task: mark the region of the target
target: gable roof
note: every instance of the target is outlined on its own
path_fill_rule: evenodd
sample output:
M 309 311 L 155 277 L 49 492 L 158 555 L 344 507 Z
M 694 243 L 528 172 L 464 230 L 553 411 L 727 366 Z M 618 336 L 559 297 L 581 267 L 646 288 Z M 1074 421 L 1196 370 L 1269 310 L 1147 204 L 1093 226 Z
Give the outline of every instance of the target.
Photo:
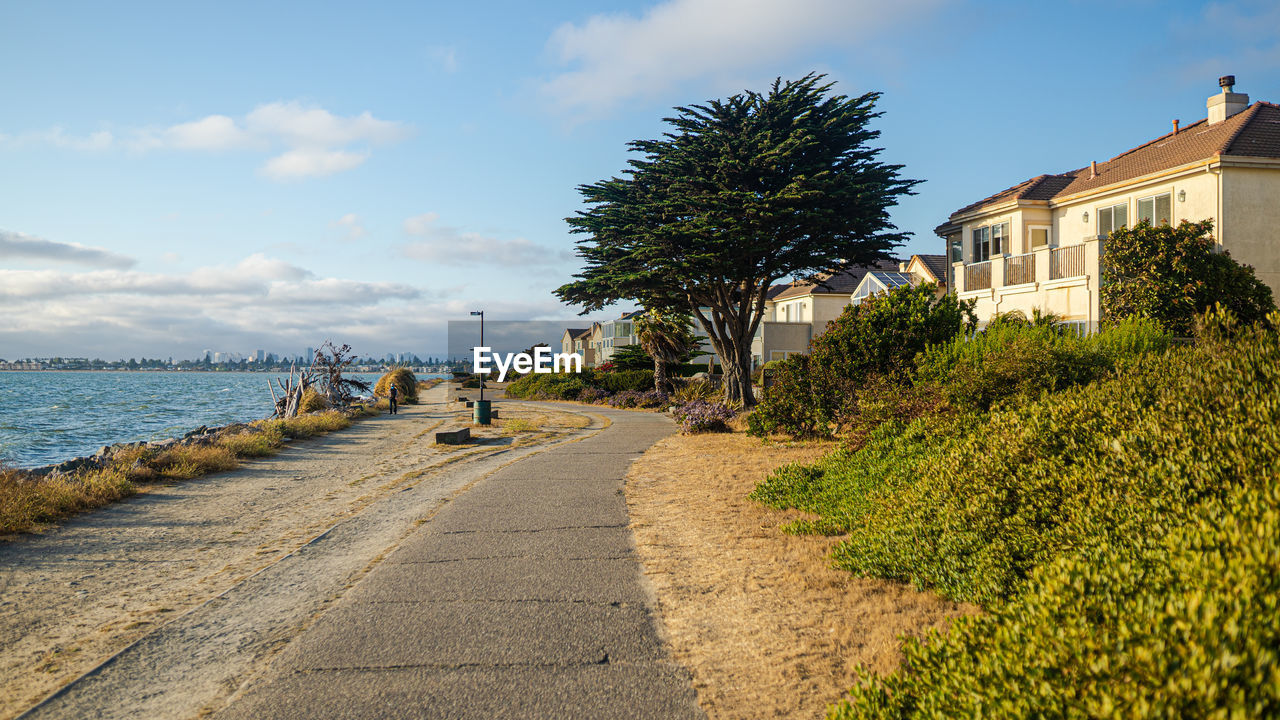
M 884 260 L 868 266 L 851 266 L 839 271 L 819 273 L 814 277 L 814 281 L 796 281 L 772 299 L 778 301 L 811 295 L 827 294 L 844 295 L 851 295 L 868 272 L 876 270 L 898 271 L 900 261 L 896 259 Z
M 1202 120 L 1138 146 L 1097 165 L 1095 176 L 1089 166 L 1065 173 L 1040 175 L 958 209 L 952 217 L 1013 200 L 1051 200 L 1094 190 L 1218 156 L 1280 158 L 1280 105 L 1260 101 L 1215 125 Z
M 942 254 L 917 254 L 912 256 L 912 260 L 918 258 L 927 271 L 933 276 L 934 280 L 940 283 L 945 284 L 947 276 L 947 265 L 946 256 Z M 910 267 L 910 260 L 907 260 L 906 266 Z

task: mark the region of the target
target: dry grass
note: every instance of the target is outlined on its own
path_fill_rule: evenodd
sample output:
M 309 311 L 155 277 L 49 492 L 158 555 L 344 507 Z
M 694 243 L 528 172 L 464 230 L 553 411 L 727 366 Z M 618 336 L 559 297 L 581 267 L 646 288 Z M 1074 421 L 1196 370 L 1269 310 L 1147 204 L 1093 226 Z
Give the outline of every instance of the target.
M 499 425 L 502 431 L 507 434 L 517 434 L 522 433 L 535 432 L 540 429 L 540 425 L 530 419 L 520 418 L 512 418 L 499 421 Z
M 78 476 L 36 477 L 17 470 L 0 468 L 0 535 L 34 531 L 63 517 L 112 502 L 136 493 L 133 483 L 121 472 L 102 472 Z
M 745 497 L 774 467 L 790 462 L 811 461 L 831 448 L 830 443 L 762 443 L 738 433 L 673 436 L 659 443 L 632 466 L 625 489 L 640 556 L 657 593 L 660 609 L 677 660 L 691 669 L 700 702 L 710 718 L 816 718 L 857 681 L 859 665 L 882 675 L 901 663 L 899 636 L 944 626 L 948 619 L 974 610 L 897 583 L 856 577 L 828 566 L 827 552 L 839 538 L 784 535 L 779 528 L 798 513 L 771 510 Z
M 265 432 L 225 435 L 210 445 L 177 445 L 163 450 L 142 446 L 121 449 L 113 456 L 108 467 L 64 475 L 40 477 L 17 470 L 0 468 L 0 535 L 37 531 L 51 523 L 78 513 L 105 505 L 136 493 L 136 483 L 189 479 L 237 468 L 240 458 L 269 456 L 280 449 L 283 437 L 306 438 L 349 427 L 353 420 L 342 412 L 330 411 L 286 420 L 271 420 L 254 423 Z M 375 408 L 363 414 L 378 414 Z

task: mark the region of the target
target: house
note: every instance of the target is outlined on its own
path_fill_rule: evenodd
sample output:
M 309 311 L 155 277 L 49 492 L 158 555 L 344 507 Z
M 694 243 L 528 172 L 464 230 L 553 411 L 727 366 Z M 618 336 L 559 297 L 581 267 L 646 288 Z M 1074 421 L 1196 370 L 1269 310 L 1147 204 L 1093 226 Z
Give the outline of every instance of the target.
M 638 340 L 635 334 L 634 318 L 643 311 L 622 312 L 619 318 L 608 320 L 600 323 L 600 335 L 598 341 L 599 345 L 597 355 L 600 363 L 609 362 L 616 349 L 623 346 L 638 344 Z
M 561 338 L 561 353 L 577 353 L 582 356 L 584 367 L 594 367 L 598 364 L 596 360 L 597 351 L 592 342 L 593 333 L 597 331 L 599 323 L 593 323 L 591 328 L 567 328 Z
M 1267 102 L 1250 103 L 1248 95 L 1234 92 L 1234 75 L 1219 79 L 1221 91 L 1207 99 L 1207 118 L 1183 127 L 1175 120 L 1171 131 L 1104 162 L 1093 162 L 1075 171 L 1037 176 L 958 209 L 934 231 L 945 240 L 950 267 L 949 286 L 961 300 L 975 300 L 980 325 L 996 314 L 1016 310 L 1029 315 L 1036 309 L 1056 313 L 1082 330 L 1095 330 L 1100 319 L 1099 289 L 1101 260 L 1106 239 L 1112 231 L 1144 219 L 1159 224 L 1214 219 L 1216 240 L 1236 261 L 1252 266 L 1259 278 L 1280 295 L 1280 106 Z
M 917 284 L 921 281 L 907 272 L 875 270 L 867 273 L 852 294 L 850 304 L 857 305 L 871 296 L 883 292 L 888 292 L 898 287 L 909 286 Z
M 915 254 L 907 261 L 899 264 L 899 271 L 911 275 L 914 279 L 912 284 L 933 283 L 937 286 L 939 297 L 948 292 L 951 284 L 950 279 L 950 267 L 946 255 L 938 254 Z
M 753 361 L 757 366 L 765 362 L 782 359 L 794 354 L 807 352 L 811 339 L 825 331 L 827 324 L 838 317 L 851 302 L 853 293 L 868 273 L 874 270 L 899 270 L 900 260 L 890 260 L 874 264 L 868 267 L 854 266 L 839 271 L 820 273 L 809 281 L 796 281 L 771 287 L 765 305 L 764 317 L 758 328 L 752 344 Z

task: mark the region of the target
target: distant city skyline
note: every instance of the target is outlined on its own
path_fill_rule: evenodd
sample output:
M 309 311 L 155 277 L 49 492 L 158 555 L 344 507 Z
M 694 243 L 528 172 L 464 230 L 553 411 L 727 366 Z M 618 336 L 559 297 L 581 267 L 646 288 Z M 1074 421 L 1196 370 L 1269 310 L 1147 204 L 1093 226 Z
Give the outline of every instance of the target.
M 7 3 L 0 12 L 0 63 L 14 70 L 0 79 L 0 164 L 0 357 L 71 355 L 192 357 L 206 347 L 258 349 L 302 347 L 329 339 L 375 356 L 408 348 L 446 348 L 446 324 L 482 309 L 491 320 L 603 320 L 623 307 L 578 318 L 551 293 L 581 268 L 564 218 L 583 208 L 577 186 L 622 173 L 631 140 L 659 137 L 673 106 L 695 104 L 817 70 L 849 96 L 878 90 L 881 159 L 926 182 L 890 213 L 894 224 L 915 234 L 898 254 L 944 252 L 932 230 L 958 207 L 1042 172 L 1075 169 L 1084 157 L 1104 160 L 1168 131 L 1171 120 L 1197 121 L 1220 75 L 1232 74 L 1253 100 L 1280 101 L 1280 4 L 1272 2 L 1119 2 L 1029 3 L 946 0 L 803 0 L 745 3 L 729 0 L 626 0 L 608 6 L 574 0 L 539 3 L 254 3 L 232 0 L 220 3 Z

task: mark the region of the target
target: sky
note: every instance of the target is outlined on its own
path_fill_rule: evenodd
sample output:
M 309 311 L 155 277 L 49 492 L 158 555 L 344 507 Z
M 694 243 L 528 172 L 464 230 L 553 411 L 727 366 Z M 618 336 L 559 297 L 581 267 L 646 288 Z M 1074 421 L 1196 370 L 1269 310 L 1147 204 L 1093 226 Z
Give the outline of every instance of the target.
M 671 108 L 767 87 L 772 80 L 825 72 L 840 94 L 879 93 L 881 159 L 923 183 L 891 213 L 894 224 L 914 235 L 897 254 L 944 252 L 932 230 L 957 208 L 1037 174 L 1071 170 L 1112 156 L 1205 115 L 1205 101 L 1226 73 L 1253 99 L 1280 102 L 1280 2 L 963 2 L 959 0 L 662 0 L 646 2 L 330 3 L 0 2 L 0 355 L 4 359 L 53 356 L 195 358 L 206 351 L 296 353 L 330 339 L 364 353 L 444 354 L 446 323 L 482 309 L 494 320 L 554 320 L 577 315 L 551 294 L 580 268 L 565 218 L 584 207 L 576 186 L 614 176 L 625 167 L 628 141 L 660 136 Z

